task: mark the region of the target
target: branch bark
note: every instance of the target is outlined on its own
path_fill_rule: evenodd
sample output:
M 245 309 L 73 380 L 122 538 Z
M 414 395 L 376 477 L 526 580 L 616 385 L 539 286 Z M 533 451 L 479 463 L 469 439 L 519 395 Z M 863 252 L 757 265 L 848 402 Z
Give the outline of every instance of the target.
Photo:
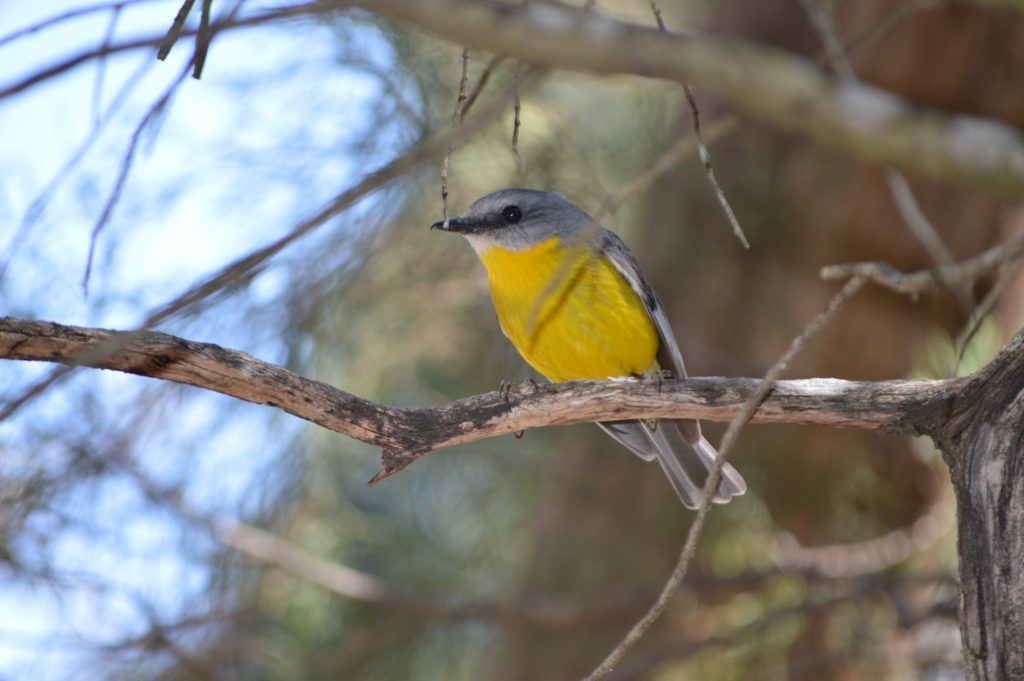
M 602 420 L 663 417 L 726 421 L 733 417 L 759 383 L 754 378 L 692 378 L 688 380 L 580 382 L 524 386 L 461 399 L 435 407 L 404 409 L 375 403 L 239 352 L 208 343 L 200 343 L 157 332 L 122 332 L 0 317 L 0 359 L 45 361 L 113 370 L 186 384 L 225 394 L 249 402 L 277 407 L 295 416 L 383 449 L 382 470 L 376 480 L 395 474 L 420 457 L 438 449 L 541 426 L 566 425 Z M 915 435 L 931 432 L 940 424 L 949 402 L 965 380 L 855 382 L 836 379 L 780 380 L 751 421 L 758 423 L 786 423 L 864 429 Z
M 1024 132 L 993 120 L 923 109 L 882 89 L 832 76 L 812 62 L 783 51 L 728 37 L 672 34 L 618 20 L 593 12 L 553 3 L 501 4 L 471 0 L 334 0 L 337 7 L 356 5 L 388 18 L 409 23 L 458 44 L 545 66 L 602 74 L 633 74 L 693 84 L 725 97 L 750 115 L 766 117 L 781 127 L 808 137 L 820 144 L 866 160 L 894 165 L 946 180 L 974 183 L 1015 196 L 1024 196 Z
M 977 373 L 950 405 L 950 418 L 933 436 L 949 466 L 957 500 L 958 546 L 961 601 L 961 642 L 969 680 L 980 681 L 1024 679 L 1024 654 L 1020 645 L 1024 638 L 1024 334 L 1019 333 L 994 361 Z

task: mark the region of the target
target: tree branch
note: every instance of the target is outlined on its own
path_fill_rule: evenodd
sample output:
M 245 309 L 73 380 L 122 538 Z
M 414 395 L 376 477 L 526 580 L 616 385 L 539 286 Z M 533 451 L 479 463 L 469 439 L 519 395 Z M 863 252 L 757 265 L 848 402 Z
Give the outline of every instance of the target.
M 951 265 L 945 265 L 934 269 L 905 274 L 887 263 L 879 261 L 830 265 L 821 269 L 820 277 L 825 280 L 839 280 L 860 277 L 890 289 L 913 297 L 940 289 L 943 284 L 973 287 L 977 280 L 998 267 L 1024 257 L 1024 237 L 995 246 L 976 256 Z
M 297 577 L 354 601 L 398 607 L 423 617 L 450 619 L 472 619 L 528 622 L 545 628 L 568 629 L 590 623 L 596 623 L 640 609 L 646 592 L 577 601 L 535 598 L 512 602 L 467 602 L 405 591 L 394 587 L 377 577 L 339 564 L 307 551 L 289 540 L 247 524 L 223 518 L 216 524 L 215 535 L 223 544 L 261 563 L 276 566 Z
M 438 449 L 537 427 L 629 418 L 693 418 L 723 422 L 733 417 L 759 383 L 754 378 L 696 378 L 679 381 L 615 381 L 526 386 L 469 397 L 434 407 L 403 409 L 382 405 L 301 376 L 238 351 L 155 332 L 122 332 L 0 317 L 0 359 L 45 361 L 89 366 L 177 382 L 218 392 L 249 402 L 277 407 L 295 416 L 383 449 L 382 469 L 375 481 L 395 474 L 421 456 Z M 834 379 L 780 380 L 751 421 L 758 423 L 786 423 L 875 430 L 905 434 L 928 434 L 944 422 L 947 405 L 969 379 L 859 382 Z M 102 351 L 106 345 L 117 348 L 112 352 Z
M 1024 196 L 1024 132 L 1003 123 L 969 115 L 957 115 L 921 108 L 882 89 L 832 76 L 812 62 L 783 51 L 728 37 L 672 34 L 614 19 L 598 13 L 552 3 L 501 4 L 471 0 L 334 0 L 288 6 L 252 17 L 211 24 L 211 31 L 252 26 L 357 6 L 394 20 L 405 21 L 463 45 L 532 63 L 592 73 L 631 74 L 691 83 L 723 96 L 750 115 L 766 117 L 786 129 L 859 158 L 894 165 L 950 181 L 975 183 L 1014 196 Z M 83 63 L 110 54 L 162 44 L 166 36 L 153 36 L 85 52 L 0 88 L 0 98 L 11 95 Z M 1017 7 L 1021 0 L 988 0 Z
M 336 7 L 355 5 L 389 18 L 410 23 L 459 44 L 546 66 L 603 74 L 633 74 L 696 84 L 728 99 L 751 115 L 767 117 L 783 128 L 808 137 L 818 143 L 870 161 L 891 164 L 946 180 L 979 184 L 1016 196 L 1024 196 L 1024 132 L 999 122 L 966 115 L 952 115 L 924 109 L 879 88 L 832 76 L 811 62 L 780 50 L 722 36 L 669 34 L 588 11 L 552 3 L 501 4 L 471 0 L 335 0 Z

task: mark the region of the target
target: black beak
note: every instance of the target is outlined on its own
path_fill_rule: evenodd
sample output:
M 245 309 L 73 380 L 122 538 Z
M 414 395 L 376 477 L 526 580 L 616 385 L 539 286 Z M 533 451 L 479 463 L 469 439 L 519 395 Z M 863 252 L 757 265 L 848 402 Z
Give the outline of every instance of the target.
M 431 229 L 438 229 L 455 233 L 466 234 L 473 234 L 479 232 L 479 228 L 474 224 L 462 218 L 454 217 L 449 219 L 446 227 L 444 221 L 439 221 L 431 225 Z

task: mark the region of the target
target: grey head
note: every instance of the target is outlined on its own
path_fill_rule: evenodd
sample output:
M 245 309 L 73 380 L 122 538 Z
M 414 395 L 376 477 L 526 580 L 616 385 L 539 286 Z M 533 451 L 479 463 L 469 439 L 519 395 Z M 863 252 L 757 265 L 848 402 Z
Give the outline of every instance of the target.
M 462 216 L 450 219 L 446 229 L 442 220 L 436 223 L 431 228 L 463 234 L 478 252 L 496 246 L 511 250 L 523 250 L 553 237 L 568 240 L 580 237 L 591 223 L 591 218 L 559 193 L 517 188 L 508 188 L 491 193 L 474 201 Z

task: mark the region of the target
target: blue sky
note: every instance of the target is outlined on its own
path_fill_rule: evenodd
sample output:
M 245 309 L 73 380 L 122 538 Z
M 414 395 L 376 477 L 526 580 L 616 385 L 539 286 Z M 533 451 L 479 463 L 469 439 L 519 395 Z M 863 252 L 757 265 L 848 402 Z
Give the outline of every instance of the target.
M 91 232 L 112 187 L 132 133 L 151 104 L 180 73 L 192 47 L 185 39 L 163 64 L 149 50 L 109 59 L 103 69 L 101 88 L 96 64 L 87 65 L 0 103 L 0 262 L 11 261 L 0 289 L 1 312 L 76 324 L 123 328 L 136 326 L 151 308 L 175 296 L 199 278 L 285 232 L 299 218 L 345 187 L 366 165 L 343 152 L 373 116 L 369 109 L 378 87 L 375 80 L 337 65 L 338 36 L 325 26 L 307 25 L 241 31 L 220 37 L 213 44 L 201 82 L 187 77 L 159 125 L 144 133 L 121 201 L 99 238 L 89 296 L 81 288 Z M 88 521 L 89 531 L 53 523 L 59 537 L 47 551 L 23 544 L 24 553 L 81 578 L 58 592 L 26 582 L 0 581 L 0 679 L 95 678 L 79 666 L 93 644 L 110 643 L 146 629 L 136 598 L 141 595 L 161 616 L 179 613 L 189 597 L 202 591 L 207 577 L 200 563 L 176 554 L 180 520 L 153 508 L 129 478 L 115 475 L 61 497 L 59 512 Z M 301 427 L 255 407 L 238 409 L 229 423 L 215 422 L 225 412 L 226 398 L 203 394 L 184 401 L 172 398 L 166 418 L 150 419 L 137 435 L 148 475 L 172 481 L 183 477 L 173 461 L 178 448 L 194 447 L 196 434 L 209 433 L 187 479 L 187 502 L 210 512 L 234 513 L 243 508 L 253 480 L 280 454 L 279 447 Z M 80 372 L 77 377 L 49 393 L 0 427 L 0 476 L 15 480 L 49 461 L 59 470 L 62 453 L 31 450 L 31 429 L 51 427 L 75 408 L 74 390 L 91 381 L 114 431 L 131 427 L 128 417 L 140 391 L 153 388 L 143 380 L 109 373 Z M 103 40 L 111 18 L 106 12 L 49 29 L 0 47 L 0 86 Z M 254 336 L 227 313 L 190 323 L 210 340 L 276 361 L 286 350 L 272 335 Z M 11 250 L 26 212 L 124 89 L 128 94 L 79 165 L 60 183 L 45 211 Z M 114 39 L 162 34 L 181 3 L 159 0 L 124 9 L 118 16 Z M 35 3 L 0 1 L 0 25 L 5 33 L 93 1 Z M 0 390 L 7 399 L 49 366 L 8 363 L 0 364 Z M 271 268 L 251 284 L 248 301 L 272 303 L 286 281 L 280 269 Z M 370 35 L 371 59 L 387 60 L 387 50 Z M 45 518 L 33 531 L 46 534 Z M 324 230 L 348 228 L 343 220 Z

